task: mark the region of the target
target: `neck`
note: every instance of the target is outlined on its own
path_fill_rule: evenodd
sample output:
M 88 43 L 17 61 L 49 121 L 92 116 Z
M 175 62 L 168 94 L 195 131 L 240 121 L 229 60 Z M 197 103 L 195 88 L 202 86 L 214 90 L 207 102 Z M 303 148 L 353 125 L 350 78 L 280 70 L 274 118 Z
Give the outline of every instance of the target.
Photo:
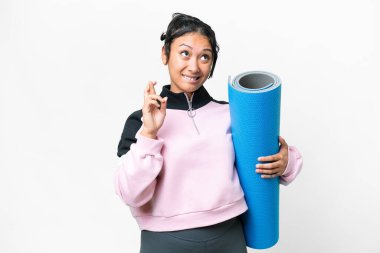
M 193 93 L 188 93 L 186 92 L 187 97 L 190 99 L 192 98 Z
M 190 100 L 194 92 L 184 92 L 187 96 Z M 171 83 L 170 90 L 170 91 L 176 93 L 180 93 L 180 92 L 173 90 L 173 86 Z

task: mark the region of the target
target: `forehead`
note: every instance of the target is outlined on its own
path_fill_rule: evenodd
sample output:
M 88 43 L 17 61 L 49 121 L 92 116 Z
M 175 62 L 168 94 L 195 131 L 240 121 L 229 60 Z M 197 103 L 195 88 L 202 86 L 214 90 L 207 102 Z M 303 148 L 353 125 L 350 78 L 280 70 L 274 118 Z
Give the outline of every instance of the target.
M 205 36 L 199 33 L 195 32 L 191 33 L 187 33 L 173 40 L 172 45 L 172 46 L 177 47 L 178 47 L 183 44 L 185 44 L 192 47 L 193 49 L 197 49 L 201 50 L 206 49 L 211 49 L 211 45 L 208 38 Z

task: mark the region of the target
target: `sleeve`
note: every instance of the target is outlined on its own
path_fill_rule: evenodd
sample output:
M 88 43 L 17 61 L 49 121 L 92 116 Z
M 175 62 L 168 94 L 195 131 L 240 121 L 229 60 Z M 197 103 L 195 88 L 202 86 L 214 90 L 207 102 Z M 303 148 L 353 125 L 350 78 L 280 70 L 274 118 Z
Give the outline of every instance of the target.
M 287 185 L 291 183 L 297 176 L 300 172 L 302 168 L 303 164 L 303 160 L 301 155 L 295 146 L 288 146 L 288 163 L 286 168 L 283 174 L 280 178 L 280 183 L 284 185 Z
M 121 156 L 117 166 L 114 178 L 115 192 L 122 200 L 126 204 L 132 207 L 139 207 L 147 203 L 153 196 L 156 184 L 156 179 L 162 168 L 163 162 L 161 151 L 164 141 L 160 138 L 156 140 L 142 136 L 138 131 L 142 123 L 137 124 L 139 119 L 141 123 L 141 117 L 137 120 L 136 115 L 132 115 L 127 119 L 118 148 L 118 156 Z

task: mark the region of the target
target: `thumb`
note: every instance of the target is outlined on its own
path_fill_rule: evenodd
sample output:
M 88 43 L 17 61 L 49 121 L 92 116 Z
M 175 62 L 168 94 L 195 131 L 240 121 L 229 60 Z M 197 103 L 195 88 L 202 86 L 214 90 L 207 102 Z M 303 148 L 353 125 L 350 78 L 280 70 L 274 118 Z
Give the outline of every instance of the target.
M 165 97 L 161 103 L 160 107 L 160 111 L 161 113 L 165 113 L 166 112 L 167 104 L 168 97 Z
M 282 147 L 283 146 L 287 146 L 287 144 L 285 140 L 285 139 L 280 136 L 279 137 L 279 141 Z

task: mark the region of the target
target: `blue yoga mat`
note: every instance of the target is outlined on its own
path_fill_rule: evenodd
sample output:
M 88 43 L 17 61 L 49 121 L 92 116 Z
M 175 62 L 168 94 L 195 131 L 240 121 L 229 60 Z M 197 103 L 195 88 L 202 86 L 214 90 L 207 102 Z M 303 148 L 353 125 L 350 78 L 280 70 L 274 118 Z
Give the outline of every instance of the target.
M 247 246 L 256 249 L 265 249 L 271 247 L 276 244 L 279 238 L 279 178 L 267 179 L 261 178 L 261 174 L 255 172 L 258 157 L 276 154 L 279 149 L 279 141 L 278 141 L 280 121 L 281 85 L 280 79 L 275 75 L 271 73 L 258 71 L 252 71 L 237 75 L 231 82 L 229 79 L 228 91 L 231 119 L 231 128 L 236 157 L 235 163 L 248 207 L 248 211 L 242 215 L 242 219 Z

